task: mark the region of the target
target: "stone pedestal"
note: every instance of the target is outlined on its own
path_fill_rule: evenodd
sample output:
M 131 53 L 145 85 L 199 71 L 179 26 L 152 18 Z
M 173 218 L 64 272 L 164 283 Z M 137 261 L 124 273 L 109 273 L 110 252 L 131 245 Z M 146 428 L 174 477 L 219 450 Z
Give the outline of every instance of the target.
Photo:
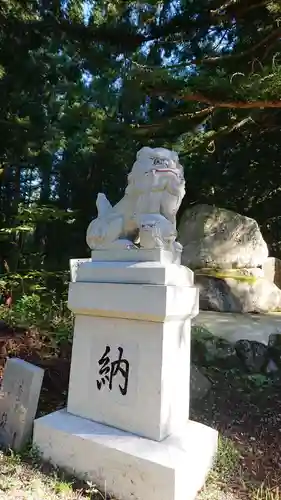
M 194 500 L 199 489 L 203 486 L 207 473 L 211 467 L 217 444 L 217 433 L 212 429 L 196 422 L 189 421 L 180 433 L 172 435 L 160 442 L 147 439 L 75 416 L 65 411 L 61 411 L 46 416 L 36 421 L 34 437 L 35 444 L 43 454 L 44 458 L 73 474 L 93 483 L 117 500 Z M 142 412 L 145 416 L 145 407 Z
M 91 481 L 120 500 L 192 500 L 203 484 L 216 450 L 217 433 L 211 429 L 189 420 L 190 348 L 190 321 L 198 312 L 198 291 L 193 285 L 193 272 L 179 265 L 179 257 L 160 250 L 120 250 L 114 255 L 113 251 L 94 251 L 91 261 L 79 261 L 75 269 L 75 280 L 69 286 L 69 307 L 75 314 L 74 337 L 67 409 L 39 419 L 35 422 L 34 443 L 46 459 L 76 475 Z

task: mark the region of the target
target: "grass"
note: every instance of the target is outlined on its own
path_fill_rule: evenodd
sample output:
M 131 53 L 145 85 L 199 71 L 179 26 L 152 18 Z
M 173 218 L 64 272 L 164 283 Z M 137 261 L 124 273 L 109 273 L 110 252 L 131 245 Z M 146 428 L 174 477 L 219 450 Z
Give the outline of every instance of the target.
M 263 485 L 261 487 L 254 491 L 253 492 L 253 500 L 280 500 L 281 496 L 281 489 L 278 488 L 280 487 L 273 488 L 275 489 L 270 489 Z
M 220 434 L 217 458 L 204 487 L 195 500 L 281 500 L 281 494 L 280 487 L 281 483 L 279 434 L 281 426 L 279 422 L 280 408 L 279 401 L 273 393 L 269 399 L 265 412 L 259 411 L 254 401 L 248 401 L 249 386 L 241 387 L 242 381 L 235 381 L 240 395 L 238 410 L 234 410 L 235 399 L 226 380 L 228 400 L 225 395 L 223 386 L 218 383 L 218 392 L 212 391 L 209 397 L 196 408 L 192 408 L 191 418 L 220 429 Z M 95 485 L 80 482 L 49 466 L 41 463 L 36 453 L 30 449 L 21 454 L 7 453 L 0 452 L 0 500 L 99 500 L 104 499 L 104 494 L 97 489 Z M 260 398 L 264 395 L 265 401 L 273 388 L 266 386 L 262 389 L 256 390 Z M 276 421 L 272 416 L 274 406 L 276 410 Z M 259 427 L 254 425 L 255 418 L 259 423 Z M 233 405 L 229 409 L 229 401 Z M 260 403 L 262 408 L 263 403 L 261 398 Z M 245 409 L 247 415 L 243 417 Z M 249 433 L 248 428 L 254 430 Z
M 236 497 L 230 492 L 226 491 L 228 483 L 230 482 L 233 476 L 239 472 L 239 462 L 240 456 L 239 452 L 232 441 L 229 439 L 219 436 L 218 451 L 214 466 L 207 479 L 206 483 L 196 500 L 236 500 Z
M 80 483 L 75 479 L 69 478 L 59 471 L 48 465 L 40 463 L 37 456 L 32 450 L 20 455 L 12 452 L 6 453 L 0 451 L 0 499 L 11 500 L 104 500 L 104 495 L 96 488 L 94 484 Z
M 281 445 L 280 441 L 281 419 L 281 400 L 280 396 L 281 380 L 280 375 L 270 384 L 257 385 L 250 382 L 244 377 L 222 371 L 218 373 L 217 381 L 213 379 L 214 385 L 207 398 L 197 403 L 191 410 L 191 418 L 198 420 L 219 430 L 220 435 L 217 459 L 204 487 L 198 496 L 197 500 L 281 500 Z
M 281 490 L 278 486 L 270 487 L 263 483 L 256 487 L 246 476 L 241 466 L 241 455 L 234 442 L 227 438 L 220 437 L 219 440 L 218 452 L 215 464 L 209 475 L 205 485 L 195 500 L 281 500 Z M 236 483 L 236 488 L 233 488 L 233 483 Z M 237 487 L 239 483 L 239 489 Z
M 12 452 L 6 453 L 0 452 L 0 500 L 105 500 L 104 494 L 96 488 L 95 484 L 81 482 L 66 476 L 60 471 L 40 462 L 36 453 L 30 449 L 21 454 L 16 454 Z M 263 483 L 257 487 L 246 483 L 241 466 L 241 455 L 234 442 L 228 438 L 220 437 L 216 461 L 204 487 L 195 500 L 281 500 L 281 491 L 278 486 L 273 488 L 268 487 Z M 239 481 L 241 486 L 237 492 L 231 486 L 234 479 Z
M 7 455 L 0 452 L 0 498 L 10 500 L 14 499 L 31 500 L 61 500 L 65 499 L 72 500 L 76 500 L 84 498 L 79 491 L 74 491 L 71 484 L 57 479 L 55 474 L 46 475 L 43 473 L 32 464 L 25 462 L 20 456 L 11 454 Z
M 205 399 L 193 404 L 191 410 L 191 418 L 217 429 L 220 435 L 217 459 L 204 487 L 195 500 L 281 500 L 281 378 L 266 380 L 261 375 L 246 377 L 232 370 L 213 370 L 209 368 L 207 373 L 214 385 Z M 2 319 L 8 322 L 10 326 L 21 321 L 24 325 L 19 331 L 11 329 L 0 333 L 1 346 L 0 353 L 0 379 L 6 356 L 14 355 L 41 366 L 46 370 L 39 405 L 38 416 L 51 412 L 64 406 L 67 392 L 71 346 L 70 332 L 73 318 L 63 315 L 55 306 L 49 310 L 43 306 L 36 296 L 30 298 L 23 297 L 16 307 L 2 315 Z M 41 464 L 36 453 L 30 451 L 20 454 L 0 452 L 0 500 L 101 500 L 105 496 L 94 485 L 80 482 L 45 464 Z M 46 333 L 42 328 L 42 321 L 52 325 L 52 330 Z M 25 329 L 24 324 L 34 325 L 33 329 Z

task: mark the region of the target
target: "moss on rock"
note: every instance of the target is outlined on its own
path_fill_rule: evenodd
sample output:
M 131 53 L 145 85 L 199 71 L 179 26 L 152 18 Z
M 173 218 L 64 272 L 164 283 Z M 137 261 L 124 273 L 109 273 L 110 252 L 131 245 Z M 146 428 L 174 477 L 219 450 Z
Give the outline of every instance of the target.
M 251 284 L 256 282 L 258 278 L 258 277 L 249 274 L 245 274 L 245 270 L 234 269 L 226 270 L 219 269 L 213 268 L 207 268 L 203 269 L 198 269 L 194 271 L 195 276 L 204 276 L 211 277 L 219 279 L 229 279 L 229 278 L 244 282 L 249 283 Z

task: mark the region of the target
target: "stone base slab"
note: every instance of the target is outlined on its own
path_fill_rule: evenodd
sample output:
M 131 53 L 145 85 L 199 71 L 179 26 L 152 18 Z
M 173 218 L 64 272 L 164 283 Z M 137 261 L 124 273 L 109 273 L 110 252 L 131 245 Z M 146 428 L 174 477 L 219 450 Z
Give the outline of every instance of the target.
M 81 479 L 93 482 L 99 488 L 119 500 L 194 500 L 197 493 L 203 485 L 214 458 L 217 448 L 217 431 L 196 422 L 189 421 L 180 435 L 173 435 L 160 442 L 149 440 L 129 433 L 69 414 L 65 409 L 35 420 L 33 443 L 44 459 Z
M 124 249 L 112 248 L 114 249 L 102 250 L 95 250 L 91 252 L 91 257 L 93 261 L 115 261 L 138 262 L 159 262 L 163 264 L 173 263 L 180 264 L 181 258 L 181 250 L 171 252 L 160 248 L 150 249 Z
M 197 287 L 181 286 L 138 284 L 109 283 L 79 282 L 77 281 L 69 284 L 68 303 L 68 308 L 76 314 L 81 314 L 93 316 L 104 317 L 134 319 L 145 321 L 163 322 L 167 319 L 189 319 L 195 317 L 198 313 L 199 291 Z
M 159 262 L 142 262 L 84 261 L 77 259 L 77 263 L 74 259 L 71 262 L 71 267 L 75 268 L 76 272 L 71 274 L 73 278 L 72 281 L 83 282 L 114 283 L 120 283 L 166 285 L 189 286 L 194 286 L 194 280 L 193 271 L 183 266 L 176 264 L 162 264 Z

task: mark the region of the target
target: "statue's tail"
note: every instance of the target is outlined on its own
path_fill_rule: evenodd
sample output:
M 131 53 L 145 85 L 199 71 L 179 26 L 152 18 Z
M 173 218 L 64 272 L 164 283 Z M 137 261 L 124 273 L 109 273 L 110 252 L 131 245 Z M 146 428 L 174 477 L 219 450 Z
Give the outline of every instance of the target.
M 98 217 L 104 217 L 107 213 L 109 211 L 112 209 L 112 205 L 111 204 L 108 200 L 105 194 L 101 193 L 98 193 L 96 204 L 98 212 Z

